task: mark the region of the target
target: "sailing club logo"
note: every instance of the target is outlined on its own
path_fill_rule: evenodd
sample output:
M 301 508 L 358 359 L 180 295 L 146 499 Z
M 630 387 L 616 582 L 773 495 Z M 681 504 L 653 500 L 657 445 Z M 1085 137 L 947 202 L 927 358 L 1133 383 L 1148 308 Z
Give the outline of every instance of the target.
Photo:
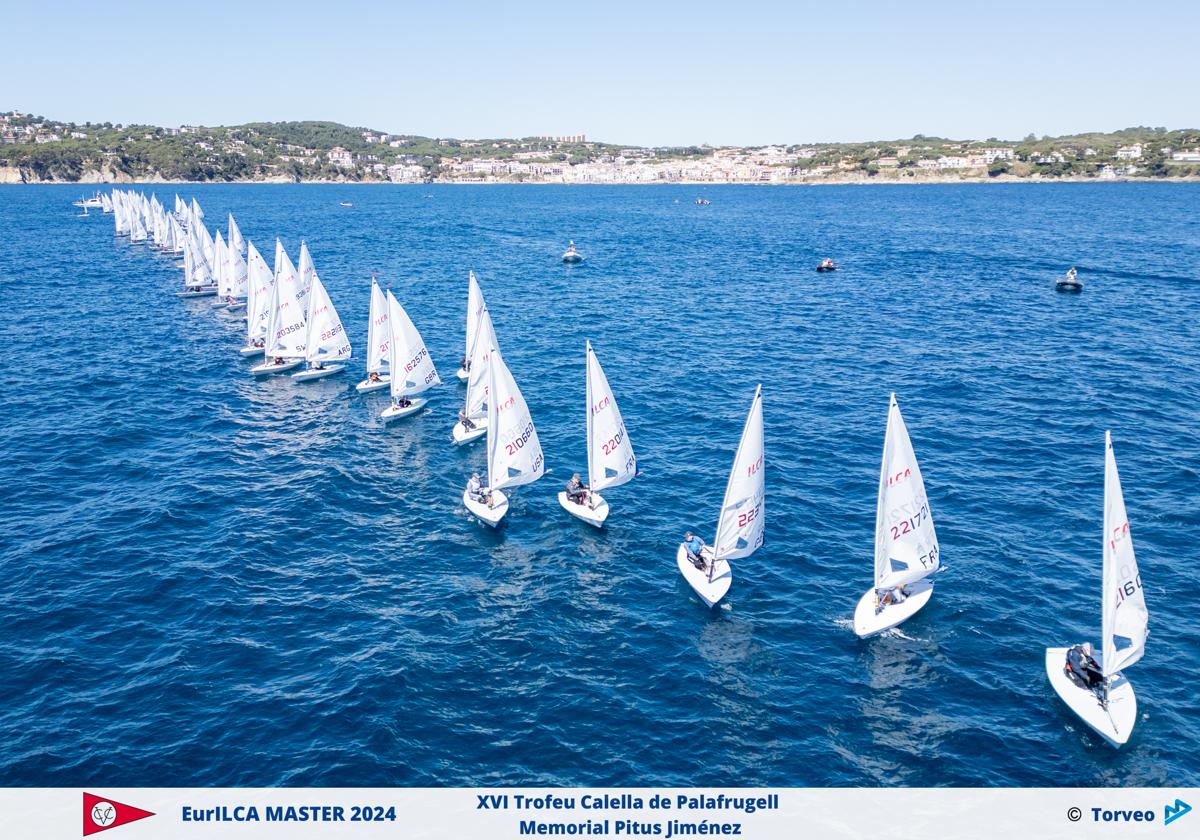
M 83 818 L 82 835 L 86 836 L 137 821 L 156 814 L 149 811 L 108 798 L 103 798 L 90 793 L 83 792 Z

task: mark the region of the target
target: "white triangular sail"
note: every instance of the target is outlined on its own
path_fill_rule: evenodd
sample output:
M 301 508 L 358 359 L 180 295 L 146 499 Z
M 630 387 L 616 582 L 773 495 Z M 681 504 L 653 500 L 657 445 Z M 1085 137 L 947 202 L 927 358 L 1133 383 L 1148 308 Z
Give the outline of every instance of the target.
M 1110 676 L 1136 663 L 1143 655 L 1148 629 L 1148 614 L 1141 580 L 1133 548 L 1132 540 L 1110 434 L 1106 432 L 1106 445 L 1104 505 L 1103 590 L 1102 623 L 1102 665 L 1104 676 Z
M 214 238 L 213 272 L 216 282 L 218 295 L 223 298 L 231 295 L 231 285 L 228 278 L 229 270 L 228 254 L 224 239 L 220 231 L 217 232 Z
M 709 564 L 710 570 L 716 570 L 716 561 L 743 558 L 752 554 L 764 543 L 765 523 L 765 473 L 764 433 L 761 392 L 761 385 L 757 388 L 744 428 L 728 481 L 713 546 L 714 563 Z
M 883 590 L 915 582 L 939 570 L 940 551 L 927 496 L 913 447 L 894 394 L 891 395 L 878 492 L 875 546 L 875 589 Z
M 309 311 L 306 319 L 307 333 L 305 341 L 305 357 L 310 364 L 349 359 L 352 354 L 352 349 L 341 321 L 321 281 L 314 275 L 312 287 L 308 296 L 309 302 Z
M 228 215 L 228 230 L 227 245 L 235 252 L 242 255 L 246 249 L 245 241 L 235 220 L 231 212 Z
M 487 416 L 489 385 L 489 361 L 493 349 L 498 350 L 498 343 L 489 311 L 485 307 L 479 314 L 479 322 L 475 331 L 475 340 L 470 355 L 470 369 L 464 401 L 464 409 L 467 416 L 473 420 Z
M 195 198 L 193 198 L 190 206 L 191 218 L 194 222 L 198 223 L 204 218 L 204 214 Z
M 485 304 L 481 290 L 473 271 L 470 271 L 469 276 L 468 300 L 466 318 L 465 347 L 464 358 L 469 360 L 474 346 L 475 334 L 480 316 L 485 308 Z
M 275 276 L 270 302 L 268 307 L 264 356 L 268 361 L 277 356 L 287 359 L 301 359 L 305 358 L 306 313 L 302 304 L 297 273 L 285 251 L 277 244 L 277 257 Z
M 252 242 L 248 242 L 247 249 L 248 256 L 247 267 L 248 271 L 247 298 L 247 331 L 248 343 L 252 343 L 256 340 L 265 338 L 266 332 L 267 310 L 271 302 L 271 293 L 274 283 L 274 276 L 265 261 Z
M 407 397 L 425 391 L 441 382 L 424 342 L 415 326 L 403 308 L 389 290 L 386 295 L 391 336 L 389 349 L 390 391 L 393 398 Z
M 389 349 L 391 334 L 389 323 L 389 304 L 376 280 L 372 278 L 369 315 L 368 335 L 367 372 L 382 372 L 389 364 Z
M 626 483 L 637 475 L 637 463 L 625 425 L 608 381 L 589 341 L 586 345 L 587 443 L 588 457 L 589 488 L 594 492 Z
M 297 265 L 302 300 L 307 296 L 317 275 L 314 263 L 306 243 L 302 239 Z
M 488 455 L 488 487 L 493 490 L 528 484 L 540 478 L 545 470 L 542 448 L 527 405 L 512 375 L 498 350 L 492 347 L 488 364 L 489 402 L 487 435 Z

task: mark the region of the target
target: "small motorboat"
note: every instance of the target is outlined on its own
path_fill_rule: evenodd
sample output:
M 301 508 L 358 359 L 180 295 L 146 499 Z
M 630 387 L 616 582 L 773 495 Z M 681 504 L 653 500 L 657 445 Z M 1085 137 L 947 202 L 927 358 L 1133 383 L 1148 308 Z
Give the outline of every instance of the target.
M 569 264 L 577 264 L 582 262 L 584 258 L 582 254 L 576 249 L 573 240 L 569 242 L 569 248 L 562 254 L 562 262 Z
M 339 206 L 344 207 L 353 207 L 353 203 L 344 201 L 343 202 L 339 202 Z
M 697 197 L 695 201 L 695 205 L 705 206 L 711 204 L 711 200 L 701 197 Z
M 825 258 L 820 262 L 816 268 L 816 272 L 829 272 L 836 271 L 837 267 L 831 258 Z
M 1083 291 L 1083 282 L 1077 278 L 1077 272 L 1073 266 L 1063 278 L 1056 280 L 1056 291 L 1079 293 Z

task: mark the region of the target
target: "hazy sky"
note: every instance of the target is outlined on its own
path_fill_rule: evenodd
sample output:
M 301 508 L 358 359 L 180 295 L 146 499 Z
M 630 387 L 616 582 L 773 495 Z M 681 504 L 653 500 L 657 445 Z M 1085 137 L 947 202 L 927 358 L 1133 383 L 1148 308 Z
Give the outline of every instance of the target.
M 1200 48 L 1200 0 L 1145 3 L 867 2 L 598 2 L 304 2 L 64 2 L 6 4 L 0 56 L 0 110 L 15 108 L 65 120 L 221 125 L 264 120 L 326 119 L 394 132 L 459 138 L 586 133 L 591 139 L 634 144 L 741 144 L 898 138 L 918 133 L 966 138 L 1010 137 L 1144 126 L 1200 127 L 1200 92 L 1195 60 Z

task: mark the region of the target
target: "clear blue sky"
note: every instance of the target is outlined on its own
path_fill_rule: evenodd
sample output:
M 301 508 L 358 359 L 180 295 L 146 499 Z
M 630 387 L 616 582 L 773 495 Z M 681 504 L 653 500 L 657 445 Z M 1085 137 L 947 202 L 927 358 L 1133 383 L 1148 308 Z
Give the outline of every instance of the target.
M 596 3 L 310 2 L 80 2 L 6 3 L 0 46 L 0 110 L 15 108 L 67 120 L 219 125 L 261 120 L 326 119 L 393 132 L 458 138 L 586 133 L 592 139 L 634 144 L 741 144 L 898 138 L 918 133 L 969 138 L 1006 138 L 1147 125 L 1176 128 L 1200 126 L 1200 0 L 1146 3 L 952 2 L 676 2 L 605 0 Z

